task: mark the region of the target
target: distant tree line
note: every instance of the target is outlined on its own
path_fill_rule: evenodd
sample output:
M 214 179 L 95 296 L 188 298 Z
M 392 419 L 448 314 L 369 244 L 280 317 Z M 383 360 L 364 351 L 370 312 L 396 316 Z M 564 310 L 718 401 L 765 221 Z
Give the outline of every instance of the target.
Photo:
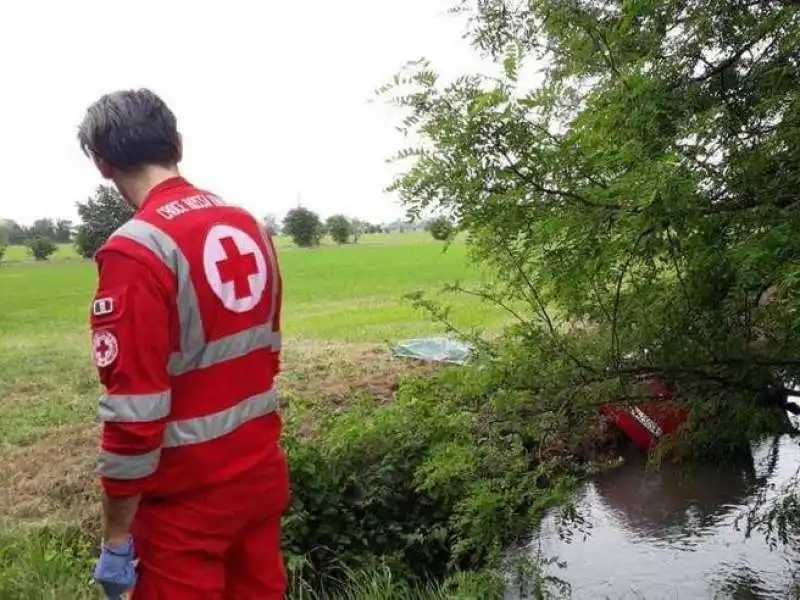
M 35 221 L 30 227 L 23 226 L 12 220 L 6 219 L 0 219 L 0 245 L 25 245 L 36 238 L 45 238 L 57 243 L 71 243 L 74 229 L 71 220 L 42 218 Z
M 288 211 L 279 229 L 276 218 L 271 214 L 264 219 L 264 225 L 274 234 L 281 233 L 291 238 L 295 244 L 301 247 L 311 247 L 319 245 L 323 237 L 327 235 L 336 243 L 340 245 L 358 242 L 362 235 L 369 234 L 389 233 L 389 228 L 385 226 L 371 223 L 341 214 L 331 215 L 324 222 L 316 212 L 304 207 L 298 207 Z
M 37 260 L 45 260 L 56 252 L 58 244 L 74 244 L 79 255 L 84 258 L 91 258 L 113 232 L 131 218 L 134 212 L 114 187 L 100 184 L 86 201 L 76 203 L 80 223 L 76 225 L 65 219 L 41 218 L 26 227 L 10 219 L 0 219 L 0 262 L 8 245 L 27 246 L 31 255 Z M 448 221 L 441 218 L 427 221 L 397 221 L 387 224 L 377 224 L 339 214 L 333 215 L 324 220 L 316 213 L 305 207 L 298 207 L 289 211 L 281 222 L 274 214 L 265 215 L 262 222 L 265 228 L 275 235 L 283 234 L 291 238 L 296 245 L 303 247 L 317 246 L 325 236 L 329 236 L 336 244 L 356 244 L 363 235 L 425 230 L 429 231 L 436 239 L 450 239 L 455 227 Z
M 57 244 L 71 243 L 73 235 L 73 225 L 71 221 L 64 219 L 41 218 L 35 221 L 32 225 L 27 227 L 8 219 L 0 219 L 0 262 L 4 258 L 7 246 L 27 246 L 30 253 L 36 260 L 45 260 L 57 250 Z
M 110 186 L 100 185 L 92 196 L 84 202 L 76 202 L 76 208 L 81 221 L 76 227 L 70 220 L 44 218 L 36 220 L 31 226 L 25 227 L 12 220 L 0 220 L 0 262 L 5 254 L 6 247 L 12 245 L 27 246 L 30 254 L 37 260 L 45 260 L 55 253 L 59 244 L 73 243 L 79 255 L 90 259 L 113 232 L 133 216 L 133 211 L 127 204 L 116 189 Z

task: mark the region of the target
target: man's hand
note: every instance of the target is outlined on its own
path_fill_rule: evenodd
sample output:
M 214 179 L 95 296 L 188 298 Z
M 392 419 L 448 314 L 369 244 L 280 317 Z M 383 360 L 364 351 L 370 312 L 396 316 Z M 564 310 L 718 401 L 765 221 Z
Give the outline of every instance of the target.
M 124 542 L 115 544 L 103 543 L 100 556 L 94 574 L 95 581 L 100 584 L 109 600 L 121 600 L 126 593 L 132 590 L 136 582 L 135 555 L 132 538 L 128 537 Z

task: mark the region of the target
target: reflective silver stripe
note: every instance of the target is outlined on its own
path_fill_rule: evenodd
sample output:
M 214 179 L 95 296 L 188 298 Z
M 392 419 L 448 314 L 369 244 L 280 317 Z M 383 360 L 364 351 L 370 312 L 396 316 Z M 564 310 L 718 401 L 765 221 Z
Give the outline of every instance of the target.
M 148 394 L 104 395 L 100 397 L 99 408 L 99 421 L 104 422 L 149 422 L 158 420 L 168 416 L 171 408 L 171 394 L 170 389 L 160 393 Z
M 205 345 L 205 335 L 197 295 L 191 280 L 189 263 L 177 244 L 170 236 L 154 225 L 138 219 L 131 219 L 113 234 L 128 238 L 146 247 L 170 269 L 176 276 L 178 288 L 177 306 L 180 324 L 180 352 L 172 355 L 170 365 L 174 365 L 183 370 L 190 370 L 189 366 Z
M 254 419 L 276 411 L 278 407 L 278 396 L 275 390 L 270 391 L 247 398 L 235 406 L 211 415 L 168 423 L 165 429 L 163 447 L 167 448 L 190 445 L 213 440 L 232 432 L 245 423 Z
M 269 326 L 257 326 L 238 333 L 216 340 L 207 343 L 197 358 L 190 364 L 170 360 L 170 372 L 174 375 L 179 375 L 195 369 L 201 369 L 244 356 L 254 351 L 262 349 L 280 350 L 282 341 L 281 334 L 277 332 L 273 332 Z
M 127 480 L 140 479 L 156 472 L 162 451 L 158 449 L 147 453 L 136 455 L 122 455 L 106 451 L 101 452 L 98 460 L 97 471 L 99 475 L 114 479 Z
M 633 417 L 655 437 L 659 438 L 663 436 L 663 431 L 659 425 L 639 408 L 633 405 L 630 410 Z
M 277 309 L 278 277 L 279 273 L 278 269 L 277 258 L 274 253 L 274 248 L 270 238 L 268 238 L 265 229 L 261 228 L 262 238 L 266 251 L 267 258 L 273 277 L 271 292 L 270 315 L 269 313 L 268 322 L 274 328 L 275 320 L 275 314 Z

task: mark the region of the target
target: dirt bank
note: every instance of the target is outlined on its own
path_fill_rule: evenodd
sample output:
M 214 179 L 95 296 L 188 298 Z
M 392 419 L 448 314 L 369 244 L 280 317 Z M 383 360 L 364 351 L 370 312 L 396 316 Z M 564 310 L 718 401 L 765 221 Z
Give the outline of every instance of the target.
M 98 519 L 97 484 L 93 472 L 100 428 L 92 422 L 75 426 L 55 426 L 34 442 L 20 447 L 8 447 L 0 451 L 0 472 L 5 478 L 0 490 L 0 519 L 67 522 L 94 529 Z M 413 372 L 434 372 L 438 366 L 393 358 L 387 347 L 371 344 L 290 342 L 284 356 L 284 371 L 280 379 L 280 390 L 287 395 L 342 406 L 357 394 L 370 396 L 382 403 L 393 400 L 401 375 Z M 94 395 L 87 395 L 87 401 L 93 401 Z

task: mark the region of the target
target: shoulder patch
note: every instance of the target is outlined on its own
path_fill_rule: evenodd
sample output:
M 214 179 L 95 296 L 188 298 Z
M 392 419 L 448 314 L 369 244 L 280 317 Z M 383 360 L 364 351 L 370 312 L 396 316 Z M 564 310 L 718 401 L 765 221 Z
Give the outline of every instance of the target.
M 114 300 L 111 296 L 100 298 L 94 300 L 92 306 L 92 314 L 95 316 L 107 316 L 113 314 L 115 309 Z
M 102 286 L 95 292 L 95 296 L 90 302 L 89 313 L 90 321 L 93 325 L 94 329 L 99 329 L 112 323 L 120 320 L 125 314 L 127 303 L 127 296 L 129 292 L 128 286 L 121 286 L 109 287 L 100 285 Z
M 93 333 L 92 341 L 95 364 L 100 368 L 104 368 L 113 364 L 117 357 L 119 352 L 119 346 L 117 338 L 112 332 L 105 330 L 100 330 Z

